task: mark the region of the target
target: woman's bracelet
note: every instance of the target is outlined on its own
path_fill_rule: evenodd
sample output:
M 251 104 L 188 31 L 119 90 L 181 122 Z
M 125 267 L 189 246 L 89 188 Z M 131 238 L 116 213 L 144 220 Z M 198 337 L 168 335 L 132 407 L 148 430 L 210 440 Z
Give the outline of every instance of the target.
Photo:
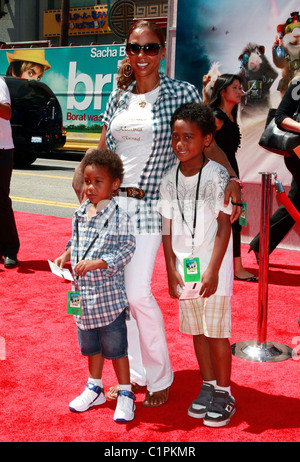
M 230 176 L 229 181 L 233 181 L 239 183 L 239 184 L 241 188 L 241 190 L 244 186 L 240 179 L 238 177 L 234 176 Z
M 242 207 L 244 205 L 241 203 L 233 202 L 232 200 L 231 204 L 234 205 Z

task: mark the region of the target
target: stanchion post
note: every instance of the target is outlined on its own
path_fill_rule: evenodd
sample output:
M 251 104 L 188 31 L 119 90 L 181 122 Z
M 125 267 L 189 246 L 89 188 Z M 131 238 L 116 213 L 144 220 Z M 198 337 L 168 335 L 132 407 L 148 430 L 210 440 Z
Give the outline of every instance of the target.
M 271 194 L 271 186 L 272 174 L 267 172 L 261 173 L 262 177 L 262 193 L 261 207 L 260 230 L 260 239 L 259 278 L 259 286 L 258 309 L 257 338 L 259 345 L 266 345 L 267 333 L 268 303 L 268 292 L 269 260 L 269 226 L 270 216 Z
M 294 353 L 290 347 L 272 342 L 267 342 L 268 301 L 269 254 L 269 243 L 271 196 L 271 182 L 273 173 L 265 172 L 259 172 L 262 176 L 262 190 L 261 211 L 260 234 L 259 272 L 258 299 L 257 341 L 245 341 L 232 345 L 232 351 L 233 355 L 243 359 L 261 362 L 269 362 L 282 361 L 291 358 Z

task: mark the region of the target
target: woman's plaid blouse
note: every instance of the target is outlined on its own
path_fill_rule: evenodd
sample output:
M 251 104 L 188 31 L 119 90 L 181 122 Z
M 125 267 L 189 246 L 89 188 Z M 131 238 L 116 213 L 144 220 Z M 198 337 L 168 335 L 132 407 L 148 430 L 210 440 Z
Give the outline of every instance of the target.
M 157 100 L 153 106 L 153 140 L 152 149 L 148 159 L 140 176 L 138 187 L 145 191 L 145 200 L 136 200 L 136 213 L 138 216 L 136 233 L 161 233 L 161 218 L 157 210 L 157 202 L 159 198 L 159 189 L 162 178 L 168 169 L 175 165 L 176 159 L 172 149 L 172 142 L 170 124 L 171 117 L 177 108 L 185 103 L 196 101 L 201 103 L 201 98 L 196 87 L 186 82 L 173 79 L 164 74 L 160 74 L 160 88 Z M 111 133 L 111 121 L 115 117 L 122 111 L 127 109 L 130 95 L 135 85 L 134 81 L 127 90 L 120 93 L 118 89 L 113 90 L 109 98 L 103 118 L 103 122 L 107 127 L 106 144 L 108 148 L 118 153 L 116 142 Z

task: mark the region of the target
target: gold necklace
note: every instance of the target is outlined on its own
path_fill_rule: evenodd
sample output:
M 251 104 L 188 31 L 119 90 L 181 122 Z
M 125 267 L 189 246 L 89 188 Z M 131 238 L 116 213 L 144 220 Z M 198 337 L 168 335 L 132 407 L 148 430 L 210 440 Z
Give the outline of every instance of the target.
M 147 104 L 146 100 L 141 100 L 141 98 L 138 104 L 141 108 L 145 108 Z M 160 82 L 160 77 L 157 82 L 153 88 L 148 92 L 146 93 L 149 93 L 153 91 L 159 86 Z M 136 88 L 138 96 L 139 95 L 141 95 L 138 89 L 137 85 L 136 83 Z

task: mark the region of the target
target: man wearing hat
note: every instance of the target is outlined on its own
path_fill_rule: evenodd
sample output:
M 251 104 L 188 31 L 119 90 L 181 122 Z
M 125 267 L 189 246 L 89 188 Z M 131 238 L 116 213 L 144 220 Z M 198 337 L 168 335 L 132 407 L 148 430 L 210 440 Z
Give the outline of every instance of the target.
M 7 52 L 7 57 L 9 64 L 6 75 L 28 79 L 41 80 L 45 71 L 49 70 L 51 67 L 47 60 L 45 58 L 45 49 L 16 49 L 13 53 Z

